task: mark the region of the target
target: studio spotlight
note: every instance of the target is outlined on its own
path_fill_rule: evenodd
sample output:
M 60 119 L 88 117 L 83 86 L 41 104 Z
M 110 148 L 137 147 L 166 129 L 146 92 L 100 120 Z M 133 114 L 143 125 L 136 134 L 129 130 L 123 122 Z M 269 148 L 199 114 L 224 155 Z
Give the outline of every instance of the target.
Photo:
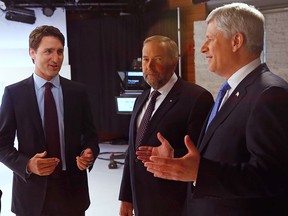
M 48 17 L 50 17 L 54 14 L 55 8 L 55 7 L 50 5 L 48 6 L 44 6 L 42 9 L 44 15 Z
M 35 15 L 35 11 L 33 10 L 22 8 L 7 8 L 6 14 L 5 17 L 8 20 L 20 22 L 31 24 L 34 24 L 36 19 Z

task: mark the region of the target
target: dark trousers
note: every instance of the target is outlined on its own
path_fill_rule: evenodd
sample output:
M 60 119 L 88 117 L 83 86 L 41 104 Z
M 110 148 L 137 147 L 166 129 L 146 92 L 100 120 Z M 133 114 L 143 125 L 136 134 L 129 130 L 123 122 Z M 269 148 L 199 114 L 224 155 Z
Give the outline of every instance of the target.
M 85 216 L 85 212 L 79 212 L 79 210 L 76 210 L 75 205 L 73 205 L 71 201 L 73 198 L 73 191 L 72 191 L 69 183 L 69 179 L 65 172 L 62 172 L 61 175 L 56 178 L 52 176 L 48 178 L 48 185 L 46 195 L 45 202 L 41 216 Z

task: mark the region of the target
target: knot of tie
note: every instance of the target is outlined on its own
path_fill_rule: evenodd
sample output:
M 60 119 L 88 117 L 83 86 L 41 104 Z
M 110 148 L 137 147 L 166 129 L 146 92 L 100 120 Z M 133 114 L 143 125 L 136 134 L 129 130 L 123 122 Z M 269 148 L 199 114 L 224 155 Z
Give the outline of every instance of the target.
M 149 100 L 153 101 L 157 99 L 156 98 L 161 94 L 159 91 L 155 90 L 150 94 L 150 98 L 152 98 Z
M 45 85 L 45 90 L 50 90 L 52 88 L 53 84 L 50 82 L 46 82 Z
M 223 98 L 225 94 L 226 94 L 227 90 L 229 90 L 231 88 L 227 81 L 225 81 L 222 85 L 219 92 L 221 92 L 223 95 L 224 93 Z

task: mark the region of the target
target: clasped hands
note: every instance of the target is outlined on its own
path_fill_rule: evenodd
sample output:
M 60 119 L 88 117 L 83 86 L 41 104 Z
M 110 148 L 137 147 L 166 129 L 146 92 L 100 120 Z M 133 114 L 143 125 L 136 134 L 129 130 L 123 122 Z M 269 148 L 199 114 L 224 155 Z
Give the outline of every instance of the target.
M 184 138 L 184 142 L 188 151 L 187 154 L 180 158 L 174 158 L 174 150 L 171 146 L 169 142 L 159 133 L 157 133 L 157 137 L 161 144 L 161 145 L 157 147 L 145 146 L 140 146 L 136 154 L 138 159 L 142 161 L 149 172 L 153 173 L 155 177 L 171 180 L 184 181 L 186 182 L 191 181 L 196 181 L 197 177 L 200 160 L 200 155 L 197 149 L 192 141 L 187 134 Z
M 27 171 L 31 173 L 33 173 L 40 176 L 47 176 L 52 174 L 59 163 L 60 163 L 60 159 L 56 158 L 46 158 L 47 153 L 45 150 L 44 152 L 35 154 L 29 161 L 27 167 Z M 80 170 L 84 170 L 88 168 L 92 165 L 94 160 L 94 156 L 92 150 L 88 148 L 83 151 L 82 151 L 81 155 L 76 157 L 76 161 L 77 165 Z

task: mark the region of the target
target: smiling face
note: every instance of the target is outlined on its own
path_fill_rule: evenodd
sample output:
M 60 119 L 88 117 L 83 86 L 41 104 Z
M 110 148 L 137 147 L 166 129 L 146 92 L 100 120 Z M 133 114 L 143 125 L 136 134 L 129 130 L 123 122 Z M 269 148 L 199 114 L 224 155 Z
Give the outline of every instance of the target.
M 52 79 L 56 76 L 57 76 L 61 68 L 63 62 L 64 56 L 64 48 L 61 42 L 57 37 L 51 36 L 44 36 L 41 41 L 37 50 L 30 48 L 30 55 L 33 60 L 34 60 L 35 68 L 35 73 L 39 76 L 48 81 Z
M 232 39 L 230 39 L 226 38 L 222 32 L 218 30 L 216 25 L 216 21 L 212 20 L 214 21 L 209 22 L 207 27 L 206 34 L 206 38 L 205 42 L 202 46 L 201 48 L 201 52 L 204 53 L 207 59 L 209 64 L 208 69 L 209 71 L 214 72 L 220 76 L 225 78 L 230 77 L 233 72 L 235 65 L 234 66 L 235 61 L 233 60 L 235 56 L 235 52 L 233 52 L 233 44 Z
M 142 62 L 143 76 L 146 82 L 152 87 L 157 90 L 166 84 L 169 80 L 173 74 L 177 64 L 177 57 L 173 58 L 169 52 L 167 47 L 166 46 L 164 42 L 160 43 L 156 41 L 150 41 L 146 43 L 145 43 L 142 50 Z

